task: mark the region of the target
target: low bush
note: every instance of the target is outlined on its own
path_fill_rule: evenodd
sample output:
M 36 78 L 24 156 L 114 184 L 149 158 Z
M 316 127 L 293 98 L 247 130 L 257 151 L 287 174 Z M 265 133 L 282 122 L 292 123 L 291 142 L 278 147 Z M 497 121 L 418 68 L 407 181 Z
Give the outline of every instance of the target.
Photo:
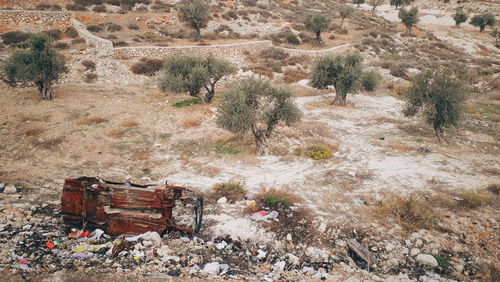
M 116 47 L 121 47 L 128 46 L 128 43 L 124 41 L 113 41 L 113 45 Z
M 375 208 L 376 214 L 386 219 L 393 219 L 402 227 L 407 231 L 412 232 L 419 229 L 429 229 L 433 228 L 436 222 L 436 218 L 432 211 L 433 209 L 429 208 L 428 204 L 423 200 L 414 195 L 406 197 L 397 195 L 393 195 L 384 202 L 382 202 Z
M 325 145 L 318 144 L 320 145 L 314 145 L 310 146 L 305 149 L 304 154 L 305 155 L 315 160 L 317 160 L 329 158 L 332 156 L 332 150 Z
M 120 6 L 121 4 L 121 0 L 105 0 L 104 2 L 107 4 L 116 6 Z
M 89 25 L 87 28 L 88 31 L 93 32 L 101 32 L 103 31 L 103 27 L 100 25 Z
M 294 83 L 307 78 L 308 77 L 308 73 L 301 69 L 297 69 L 299 68 L 295 69 L 287 69 L 283 74 L 282 79 L 287 83 Z
M 176 102 L 171 105 L 178 108 L 180 108 L 193 105 L 196 104 L 200 104 L 202 103 L 201 99 L 197 98 L 193 98 L 195 99 L 190 99 L 184 100 L 180 102 Z
M 58 49 L 67 49 L 69 48 L 69 44 L 65 42 L 58 42 L 54 44 L 54 47 Z
M 102 0 L 73 0 L 74 3 L 80 5 L 86 6 L 97 5 L 101 5 L 103 4 Z
M 242 183 L 230 181 L 230 182 L 219 183 L 214 185 L 212 189 L 210 190 L 210 194 L 213 198 L 217 199 L 222 197 L 226 197 L 229 201 L 235 201 L 243 199 L 247 192 L 247 190 Z
M 74 122 L 79 125 L 90 125 L 103 123 L 107 121 L 105 118 L 96 116 L 88 116 L 78 119 L 78 120 Z
M 145 58 L 141 58 L 139 62 L 134 64 L 131 68 L 131 70 L 134 74 L 153 75 L 159 71 L 160 71 L 163 66 L 163 61 L 158 59 Z
M 69 3 L 71 4 L 66 4 L 65 8 L 68 10 L 73 11 L 87 11 L 87 8 L 84 6 L 79 4 L 75 4 Z
M 53 6 L 52 5 L 43 3 L 39 4 L 38 4 L 35 9 L 38 10 L 44 11 L 49 10 L 51 10 L 49 9 Z
M 274 209 L 283 208 L 288 208 L 299 203 L 303 201 L 302 198 L 290 192 L 286 189 L 280 189 L 272 188 L 264 191 L 258 194 L 255 198 L 261 203 L 263 207 Z
M 76 38 L 72 40 L 71 39 L 71 44 L 80 44 L 85 42 L 86 41 L 82 38 Z
M 88 83 L 94 82 L 98 78 L 97 74 L 93 73 L 87 73 L 84 78 L 84 81 Z
M 60 40 L 62 37 L 62 31 L 57 29 L 53 29 L 53 30 L 44 31 L 43 33 L 50 37 L 51 39 L 56 40 Z
M 381 80 L 381 76 L 375 71 L 371 70 L 363 73 L 361 81 L 363 89 L 367 91 L 372 91 L 376 90 L 379 85 Z
M 290 56 L 289 55 L 289 54 L 281 49 L 273 47 L 269 47 L 271 48 L 267 48 L 261 51 L 260 56 L 261 58 L 266 59 L 279 60 L 283 60 Z
M 288 33 L 286 37 L 286 41 L 290 44 L 295 45 L 299 45 L 301 42 L 298 36 L 292 33 Z
M 97 5 L 91 10 L 97 13 L 105 13 L 107 10 L 105 6 L 103 5 Z
M 121 26 L 117 24 L 111 23 L 113 24 L 109 24 L 107 27 L 107 31 L 112 32 L 118 31 L 122 30 L 122 26 Z
M 0 35 L 4 44 L 7 45 L 22 43 L 29 41 L 32 35 L 31 33 L 27 33 L 20 31 L 10 31 L 4 33 Z
M 139 30 L 140 28 L 138 24 L 133 23 L 128 25 L 128 29 L 133 30 Z
M 93 71 L 96 69 L 96 65 L 94 61 L 88 60 L 84 60 L 83 62 L 82 60 L 82 64 L 88 72 L 90 70 Z
M 65 32 L 64 32 L 67 37 L 74 38 L 78 37 L 78 33 L 74 27 L 69 27 L 67 28 L 66 28 Z

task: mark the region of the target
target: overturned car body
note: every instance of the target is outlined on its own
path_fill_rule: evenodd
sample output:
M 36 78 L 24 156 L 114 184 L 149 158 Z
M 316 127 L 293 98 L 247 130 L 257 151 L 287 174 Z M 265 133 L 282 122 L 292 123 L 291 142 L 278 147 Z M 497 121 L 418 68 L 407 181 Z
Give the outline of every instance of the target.
M 176 230 L 195 233 L 200 230 L 203 212 L 203 198 L 196 195 L 191 191 L 183 187 L 168 185 L 141 185 L 129 183 L 120 183 L 108 181 L 95 177 L 82 177 L 78 178 L 69 178 L 65 180 L 61 202 L 61 209 L 64 222 L 71 225 L 94 225 L 110 234 L 139 234 L 149 231 L 155 231 L 162 234 L 170 230 Z

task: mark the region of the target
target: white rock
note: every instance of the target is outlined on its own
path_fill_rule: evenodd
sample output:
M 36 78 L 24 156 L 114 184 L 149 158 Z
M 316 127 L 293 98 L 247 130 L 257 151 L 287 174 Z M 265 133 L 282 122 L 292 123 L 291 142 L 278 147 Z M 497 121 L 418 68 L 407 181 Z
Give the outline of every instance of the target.
M 291 234 L 287 234 L 286 238 L 288 241 L 292 241 L 292 235 Z
M 412 256 L 415 256 L 419 254 L 420 253 L 420 249 L 416 248 L 412 248 L 410 252 L 411 257 Z
M 424 254 L 420 254 L 416 256 L 416 261 L 422 264 L 428 265 L 433 267 L 437 267 L 438 266 L 438 262 L 437 261 L 432 255 Z
M 222 197 L 218 199 L 217 203 L 222 204 L 226 204 L 227 202 L 227 198 L 226 197 Z
M 395 245 L 391 243 L 388 243 L 386 246 L 386 250 L 390 252 L 391 251 L 395 249 Z
M 148 241 L 152 242 L 155 246 L 160 246 L 162 241 L 161 237 L 157 232 L 153 232 L 149 231 L 141 235 L 141 237 L 144 241 Z
M 13 185 L 8 185 L 10 186 L 6 186 L 4 189 L 4 193 L 7 194 L 13 194 L 17 193 L 17 188 Z
M 353 171 L 351 171 L 347 173 L 352 177 L 355 177 L 356 175 L 357 174 Z
M 213 275 L 218 275 L 219 273 L 220 268 L 219 267 L 219 262 L 210 262 L 212 263 L 208 263 L 204 266 L 203 271 L 205 273 Z
M 286 265 L 286 262 L 284 261 L 279 261 L 273 265 L 273 271 L 278 272 L 283 272 Z

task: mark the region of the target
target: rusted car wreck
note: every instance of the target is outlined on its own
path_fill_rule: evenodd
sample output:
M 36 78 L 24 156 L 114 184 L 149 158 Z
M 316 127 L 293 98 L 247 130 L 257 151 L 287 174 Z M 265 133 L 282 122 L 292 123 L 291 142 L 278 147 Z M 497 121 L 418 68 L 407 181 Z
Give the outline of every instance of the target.
M 65 180 L 61 202 L 62 217 L 65 223 L 72 225 L 93 225 L 111 234 L 139 234 L 149 231 L 155 231 L 161 234 L 171 230 L 196 233 L 200 230 L 203 212 L 203 198 L 196 195 L 191 191 L 183 187 L 168 185 L 140 185 L 127 182 L 123 183 L 112 182 L 95 177 L 81 177 L 79 178 L 69 178 Z

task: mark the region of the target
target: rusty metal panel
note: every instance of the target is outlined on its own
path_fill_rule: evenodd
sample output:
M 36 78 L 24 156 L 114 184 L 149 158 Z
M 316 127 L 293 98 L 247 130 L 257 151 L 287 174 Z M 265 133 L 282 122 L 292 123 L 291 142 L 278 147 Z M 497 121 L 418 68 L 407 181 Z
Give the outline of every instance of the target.
M 130 183 L 118 183 L 90 177 L 81 177 L 65 179 L 61 201 L 61 208 L 64 222 L 68 224 L 94 224 L 105 230 L 110 234 L 138 234 L 150 231 L 155 231 L 161 234 L 169 230 L 179 230 L 187 232 L 198 232 L 201 226 L 203 210 L 203 198 L 195 195 L 190 190 L 177 186 L 165 185 L 161 186 L 143 185 L 138 185 Z M 188 223 L 182 226 L 176 225 L 173 213 L 177 202 L 192 208 L 192 214 L 182 215 L 182 222 Z

